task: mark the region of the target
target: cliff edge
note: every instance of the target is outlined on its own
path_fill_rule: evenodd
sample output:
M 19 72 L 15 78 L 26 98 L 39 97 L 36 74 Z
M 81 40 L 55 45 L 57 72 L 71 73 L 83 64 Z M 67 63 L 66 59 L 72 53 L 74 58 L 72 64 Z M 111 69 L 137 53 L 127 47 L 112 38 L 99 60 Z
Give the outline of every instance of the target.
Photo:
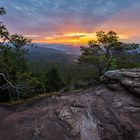
M 68 94 L 57 96 L 48 97 L 36 100 L 29 103 L 25 103 L 20 105 L 7 107 L 0 105 L 0 139 L 3 140 L 68 140 L 140 140 L 140 69 L 131 69 L 129 70 L 123 70 L 109 71 L 105 73 L 104 84 L 96 86 L 91 89 L 84 90 L 78 93 Z

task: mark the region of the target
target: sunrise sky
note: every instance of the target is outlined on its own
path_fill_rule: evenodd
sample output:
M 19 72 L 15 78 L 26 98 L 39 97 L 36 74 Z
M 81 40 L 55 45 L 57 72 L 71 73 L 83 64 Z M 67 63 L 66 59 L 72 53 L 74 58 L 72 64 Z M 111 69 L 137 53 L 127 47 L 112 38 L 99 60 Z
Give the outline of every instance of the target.
M 101 31 L 99 30 L 108 31 L 112 30 L 117 32 L 123 41 L 127 41 L 140 42 L 140 0 L 0 0 L 0 6 L 5 8 L 7 12 L 6 15 L 0 17 L 0 18 L 7 27 L 12 34 L 15 33 L 21 34 L 33 39 L 34 42 L 43 43 L 71 44 L 82 44 L 86 42 L 91 39 L 95 39 L 95 35 L 96 31 Z

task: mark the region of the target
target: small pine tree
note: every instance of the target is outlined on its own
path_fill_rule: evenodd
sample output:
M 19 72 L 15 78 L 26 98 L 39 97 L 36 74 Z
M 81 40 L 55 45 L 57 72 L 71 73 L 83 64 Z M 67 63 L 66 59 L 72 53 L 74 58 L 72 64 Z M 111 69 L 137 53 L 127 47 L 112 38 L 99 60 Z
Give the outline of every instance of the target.
M 47 92 L 53 92 L 58 91 L 63 87 L 63 83 L 58 71 L 55 67 L 53 67 L 50 69 L 49 70 L 45 76 L 45 80 L 44 84 L 45 82 L 45 87 Z

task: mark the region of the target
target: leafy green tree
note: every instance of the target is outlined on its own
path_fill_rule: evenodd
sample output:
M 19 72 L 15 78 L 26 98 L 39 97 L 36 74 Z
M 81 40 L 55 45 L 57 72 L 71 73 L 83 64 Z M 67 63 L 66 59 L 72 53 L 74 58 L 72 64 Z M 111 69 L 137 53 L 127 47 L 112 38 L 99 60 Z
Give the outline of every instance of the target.
M 39 87 L 40 82 L 37 77 L 32 74 L 34 73 L 28 72 L 18 72 L 16 76 L 17 76 L 18 86 L 23 87 L 24 90 L 22 96 L 27 96 L 27 97 L 33 94 L 33 93 L 37 93 L 37 90 Z
M 0 41 L 1 39 L 0 46 L 0 70 L 1 76 L 5 77 L 6 81 L 2 78 L 1 77 L 0 84 L 0 92 L 2 92 L 4 86 L 4 88 L 8 93 L 12 94 L 13 90 L 14 90 L 15 93 L 18 93 L 18 95 L 24 91 L 24 89 L 28 89 L 26 91 L 37 87 L 38 82 L 37 78 L 32 75 L 28 67 L 28 63 L 26 57 L 28 53 L 28 48 L 27 50 L 26 46 L 32 46 L 31 41 L 30 39 L 24 37 L 24 36 L 16 34 L 12 35 L 8 32 L 7 28 L 4 26 L 2 22 L 0 22 Z M 1 15 L 5 14 L 5 10 L 4 8 L 0 8 L 0 15 Z M 13 84 L 8 84 L 11 83 Z M 12 91 L 11 89 L 12 87 Z
M 63 83 L 58 71 L 55 67 L 53 67 L 50 69 L 49 70 L 45 76 L 45 83 L 44 81 L 45 85 L 46 91 L 51 92 L 59 91 L 63 86 Z
M 107 33 L 101 31 L 96 33 L 97 39 L 98 40 L 92 40 L 88 42 L 88 47 L 81 46 L 82 55 L 79 57 L 79 61 L 85 63 L 92 64 L 100 76 L 105 72 L 108 70 L 117 69 L 119 68 L 132 67 L 133 62 L 128 58 L 133 55 L 138 55 L 138 52 L 134 51 L 138 48 L 138 44 L 132 43 L 125 43 L 121 42 L 118 35 L 114 31 L 110 31 Z M 131 65 L 128 64 L 132 63 L 131 64 Z M 134 64 L 133 66 L 135 66 Z

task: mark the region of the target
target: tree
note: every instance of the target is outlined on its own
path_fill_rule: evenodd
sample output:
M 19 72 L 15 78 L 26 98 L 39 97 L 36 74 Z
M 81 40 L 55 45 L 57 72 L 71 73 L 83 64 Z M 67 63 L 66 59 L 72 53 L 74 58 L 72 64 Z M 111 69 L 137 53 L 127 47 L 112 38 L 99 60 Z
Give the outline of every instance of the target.
M 32 46 L 31 41 L 30 39 L 24 37 L 24 36 L 16 34 L 12 35 L 10 34 L 5 26 L 1 21 L 0 24 L 0 65 L 0 74 L 1 72 L 0 79 L 0 92 L 2 93 L 4 89 L 4 91 L 5 93 L 12 94 L 12 90 L 14 89 L 14 92 L 18 94 L 19 97 L 19 91 L 21 94 L 24 89 L 25 85 L 27 85 L 29 85 L 25 88 L 30 89 L 30 87 L 33 87 L 33 83 L 37 82 L 37 79 L 30 74 L 30 72 L 28 68 L 28 64 L 26 58 L 27 53 L 28 55 L 28 48 L 27 50 L 26 46 Z M 0 8 L 0 15 L 4 15 L 6 13 L 4 8 Z M 24 83 L 23 81 L 24 78 Z M 8 80 L 5 80 L 6 79 Z M 10 82 L 7 82 L 8 81 Z M 26 84 L 25 83 L 26 81 Z M 10 83 L 12 84 L 9 84 Z M 14 86 L 11 86 L 12 85 Z
M 49 70 L 45 76 L 45 81 L 44 79 L 45 83 L 44 81 L 45 85 L 46 91 L 51 92 L 59 91 L 63 86 L 63 83 L 57 69 L 54 67 L 53 67 L 50 69 Z
M 97 39 L 98 40 L 90 40 L 88 43 L 88 47 L 81 46 L 82 55 L 79 57 L 79 61 L 85 63 L 92 64 L 97 71 L 100 77 L 104 72 L 105 72 L 109 70 L 120 68 L 122 68 L 129 67 L 129 63 L 131 63 L 131 67 L 132 67 L 132 63 L 134 62 L 130 61 L 129 57 L 133 55 L 137 55 L 139 53 L 136 51 L 135 50 L 139 47 L 138 44 L 132 43 L 124 43 L 120 41 L 119 37 L 116 32 L 112 31 L 110 31 L 107 33 L 101 31 L 96 33 Z M 124 65 L 121 65 L 122 64 Z M 121 66 L 123 67 L 120 67 Z
M 28 50 L 24 47 L 31 44 L 31 40 L 27 38 L 26 38 L 21 35 L 13 34 L 15 35 L 10 35 L 7 29 L 3 24 L 4 23 L 0 22 L 0 39 L 1 40 L 0 47 L 0 68 L 1 72 L 5 73 L 6 75 L 10 80 L 15 79 L 13 76 L 15 76 L 17 71 L 19 72 L 28 70 L 27 69 L 27 65 L 26 56 L 28 52 Z M 0 15 L 5 14 L 5 10 L 4 8 L 0 8 Z
M 2 7 L 0 7 L 0 15 L 4 15 L 6 12 L 4 8 Z

